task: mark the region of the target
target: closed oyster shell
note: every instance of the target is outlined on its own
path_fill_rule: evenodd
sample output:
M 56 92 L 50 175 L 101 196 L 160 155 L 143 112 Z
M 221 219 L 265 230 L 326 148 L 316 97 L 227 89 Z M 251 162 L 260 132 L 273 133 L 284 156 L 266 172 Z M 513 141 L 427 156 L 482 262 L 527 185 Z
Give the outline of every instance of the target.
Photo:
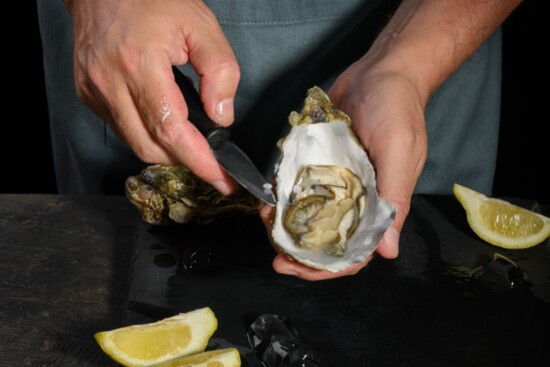
M 396 209 L 392 204 L 379 196 L 376 189 L 375 171 L 364 149 L 352 131 L 349 116 L 333 107 L 327 95 L 317 86 L 309 90 L 301 113 L 292 112 L 288 118 L 292 127 L 290 133 L 278 143 L 282 155 L 275 171 L 277 203 L 272 224 L 272 237 L 275 246 L 289 257 L 310 267 L 335 272 L 340 271 L 355 263 L 364 261 L 374 252 L 380 239 L 395 217 Z M 328 171 L 326 175 L 319 172 Z
M 249 213 L 257 213 L 262 204 L 259 200 L 240 187 L 232 195 L 224 196 L 213 187 L 200 179 L 184 166 L 170 165 L 151 165 L 143 170 L 140 175 L 128 177 L 125 186 L 126 195 L 130 202 L 139 209 L 142 219 L 151 224 L 185 223 L 189 222 L 208 223 L 221 214 L 234 212 Z

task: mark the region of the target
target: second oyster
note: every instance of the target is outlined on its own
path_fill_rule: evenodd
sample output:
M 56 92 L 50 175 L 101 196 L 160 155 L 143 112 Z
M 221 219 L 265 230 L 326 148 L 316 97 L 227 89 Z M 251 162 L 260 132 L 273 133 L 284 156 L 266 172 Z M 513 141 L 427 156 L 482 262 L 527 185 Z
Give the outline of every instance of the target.
M 139 209 L 142 219 L 150 224 L 186 223 L 192 221 L 200 223 L 208 223 L 221 214 L 234 212 L 249 213 L 257 213 L 262 204 L 258 199 L 250 194 L 245 190 L 239 187 L 232 195 L 224 196 L 213 187 L 200 179 L 184 166 L 153 165 L 144 169 L 140 175 L 128 177 L 126 181 L 126 195 L 130 202 Z

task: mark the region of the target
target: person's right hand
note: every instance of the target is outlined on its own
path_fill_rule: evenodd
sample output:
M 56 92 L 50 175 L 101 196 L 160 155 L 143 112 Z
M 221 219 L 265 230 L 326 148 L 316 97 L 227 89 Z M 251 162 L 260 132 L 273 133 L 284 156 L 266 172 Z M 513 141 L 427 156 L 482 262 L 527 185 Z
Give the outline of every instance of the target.
M 208 117 L 225 127 L 234 121 L 233 102 L 240 76 L 239 67 L 233 52 L 214 15 L 201 0 L 168 0 L 160 1 L 138 0 L 131 1 L 117 0 L 67 0 L 67 5 L 74 19 L 75 41 L 75 75 L 77 94 L 79 99 L 110 124 L 113 129 L 128 145 L 139 158 L 146 163 L 183 164 L 205 181 L 211 184 L 224 194 L 230 193 L 236 185 L 216 162 L 205 139 L 189 121 L 187 107 L 173 76 L 172 65 L 180 65 L 190 62 L 200 77 L 200 95 Z

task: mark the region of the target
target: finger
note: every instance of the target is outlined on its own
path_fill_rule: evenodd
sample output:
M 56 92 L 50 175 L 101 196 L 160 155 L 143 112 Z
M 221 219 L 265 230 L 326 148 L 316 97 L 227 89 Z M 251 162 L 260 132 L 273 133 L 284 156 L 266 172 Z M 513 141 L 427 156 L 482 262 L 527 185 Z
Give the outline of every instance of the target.
M 214 121 L 224 126 L 230 125 L 234 120 L 234 99 L 240 77 L 240 71 L 238 63 L 229 43 L 225 37 L 218 23 L 215 22 L 211 24 L 211 28 L 202 28 L 203 32 L 200 38 L 193 39 L 188 39 L 189 55 L 189 59 L 195 70 L 200 77 L 200 93 L 203 104 L 208 116 Z
M 394 258 L 398 256 L 399 250 L 399 238 L 405 220 L 410 208 L 410 202 L 414 187 L 422 168 L 424 161 L 424 157 L 421 152 L 417 147 L 424 144 L 421 137 L 417 137 L 413 134 L 409 135 L 402 134 L 402 137 L 391 138 L 387 139 L 384 145 L 375 149 L 372 154 L 373 162 L 377 168 L 377 184 L 379 195 L 391 202 L 396 206 L 397 211 L 395 220 L 385 233 L 379 245 L 377 252 L 382 256 L 386 258 Z
M 274 208 L 268 205 L 263 205 L 259 212 L 260 217 L 267 231 L 270 232 L 271 230 L 271 223 L 274 212 Z
M 215 159 L 205 138 L 187 119 L 188 115 L 188 110 L 180 90 L 175 81 L 170 63 L 165 61 L 151 62 L 155 67 L 145 67 L 136 78 L 129 78 L 128 83 L 130 92 L 134 98 L 136 105 L 141 112 L 142 119 L 152 135 L 172 157 L 195 173 L 198 177 L 214 186 L 217 190 L 226 195 L 230 194 L 236 187 L 234 182 L 221 167 Z
M 368 262 L 372 259 L 373 255 L 369 256 L 367 260 L 363 262 L 354 264 L 340 272 L 332 272 L 311 268 L 289 259 L 285 255 L 279 254 L 274 259 L 272 264 L 275 271 L 282 274 L 292 275 L 305 280 L 314 281 L 332 279 L 341 277 L 354 275 L 364 268 Z
M 178 164 L 177 160 L 165 147 L 160 144 L 158 140 L 149 129 L 140 112 L 140 107 L 131 96 L 129 92 L 126 93 L 132 105 L 132 108 L 121 111 L 120 104 L 113 108 L 117 116 L 116 121 L 116 125 L 120 131 L 119 135 L 125 140 L 137 157 L 144 162 L 154 164 Z
M 387 259 L 393 259 L 397 257 L 399 253 L 399 244 L 400 230 L 401 227 L 397 224 L 392 224 L 386 231 L 383 236 L 377 248 L 376 252 L 383 257 Z

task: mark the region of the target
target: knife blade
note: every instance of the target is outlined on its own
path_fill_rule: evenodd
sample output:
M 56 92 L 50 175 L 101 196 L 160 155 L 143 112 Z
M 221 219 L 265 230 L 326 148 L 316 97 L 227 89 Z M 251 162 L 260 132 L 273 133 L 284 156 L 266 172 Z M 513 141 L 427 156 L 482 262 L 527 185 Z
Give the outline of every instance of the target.
M 189 79 L 177 68 L 173 67 L 175 80 L 181 91 L 185 99 L 188 109 L 188 119 L 206 138 L 215 157 L 222 168 L 242 186 L 248 191 L 263 202 L 271 206 L 275 206 L 276 201 L 270 185 L 265 179 L 247 155 L 231 140 L 230 131 L 213 121 L 207 116 L 198 93 Z

